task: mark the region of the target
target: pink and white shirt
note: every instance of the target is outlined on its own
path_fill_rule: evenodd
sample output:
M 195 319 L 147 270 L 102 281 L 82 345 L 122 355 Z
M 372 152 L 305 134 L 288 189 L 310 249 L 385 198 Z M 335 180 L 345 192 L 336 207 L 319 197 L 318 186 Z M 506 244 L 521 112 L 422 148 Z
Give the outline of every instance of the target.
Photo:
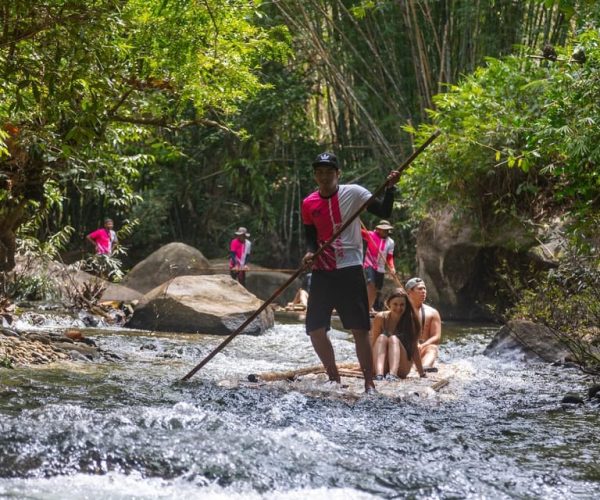
M 376 272 L 384 273 L 386 269 L 385 270 L 386 260 L 391 269 L 394 269 L 393 255 L 395 244 L 393 240 L 389 237 L 382 238 L 376 231 L 369 231 L 363 230 L 362 235 L 367 244 L 367 248 L 365 253 L 364 268 L 372 267 L 378 271 Z
M 371 198 L 371 193 L 361 186 L 352 184 L 350 185 L 339 185 L 338 190 L 334 195 L 328 198 L 324 198 L 316 191 L 307 196 L 303 201 L 301 211 L 303 223 L 307 225 L 315 225 L 317 233 L 317 241 L 319 246 L 325 243 L 365 202 Z M 338 238 L 315 259 L 312 269 L 329 271 L 363 264 L 361 228 L 357 217 L 342 233 Z
M 233 255 L 234 259 L 230 259 L 229 268 L 237 267 L 242 268 L 246 265 L 247 259 L 250 253 L 251 249 L 251 243 L 249 240 L 241 241 L 237 238 L 234 238 L 231 242 L 230 247 L 230 251 Z
M 96 246 L 96 250 L 97 254 L 111 254 L 113 245 L 113 243 L 116 239 L 116 234 L 114 230 L 108 230 L 104 228 L 100 228 L 87 235 L 95 242 Z

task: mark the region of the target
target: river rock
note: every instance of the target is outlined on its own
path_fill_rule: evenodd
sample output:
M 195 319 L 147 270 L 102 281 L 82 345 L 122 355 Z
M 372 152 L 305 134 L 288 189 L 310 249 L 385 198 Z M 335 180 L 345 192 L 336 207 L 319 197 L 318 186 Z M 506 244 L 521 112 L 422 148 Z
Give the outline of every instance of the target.
M 137 305 L 132 317 L 126 326 L 133 328 L 173 332 L 201 333 L 221 335 L 228 335 L 235 331 L 241 324 L 261 306 L 263 302 L 230 277 L 222 275 L 207 275 L 203 276 L 179 276 L 157 287 L 143 297 Z M 274 325 L 274 316 L 271 308 L 265 308 L 243 332 L 256 335 L 262 333 Z
M 600 399 L 600 384 L 593 384 L 588 390 L 588 399 L 592 399 L 595 398 Z
M 101 297 L 101 301 L 107 301 L 124 302 L 129 303 L 138 301 L 142 298 L 143 294 L 141 292 L 120 284 L 112 283 L 108 282 L 107 287 Z
M 529 229 L 514 222 L 496 226 L 486 233 L 473 221 L 449 208 L 431 215 L 420 224 L 416 238 L 416 251 L 418 275 L 426 281 L 429 299 L 440 312 L 444 320 L 497 320 L 493 311 L 487 304 L 495 305 L 500 311 L 510 305 L 511 298 L 498 293 L 498 283 L 504 283 L 502 272 L 509 272 L 524 279 L 540 270 L 555 267 L 561 242 L 557 240 L 557 232 L 547 228 L 544 234 L 532 234 Z
M 101 359 L 101 355 L 98 349 L 90 346 L 77 344 L 65 344 L 67 343 L 59 345 L 61 346 L 57 348 L 64 352 L 68 353 L 72 359 L 81 359 L 80 356 L 84 357 L 88 360 L 97 360 Z M 73 355 L 74 352 L 78 353 L 78 355 Z
M 485 349 L 483 354 L 490 357 L 497 357 L 507 359 L 536 359 L 551 362 L 567 357 L 570 353 L 551 330 L 544 326 L 525 320 L 512 320 L 502 327 L 496 334 L 490 343 Z
M 291 273 L 280 272 L 252 264 L 246 275 L 246 288 L 252 293 L 262 300 L 267 300 L 285 283 L 289 280 Z M 283 306 L 292 301 L 297 291 L 301 285 L 301 280 L 296 278 L 274 301 L 274 303 Z M 222 259 L 209 259 L 210 267 L 213 274 L 229 275 L 229 264 L 228 260 Z
M 54 278 L 61 296 L 71 300 L 78 295 L 83 295 L 87 296 L 90 291 L 98 294 L 92 302 L 99 300 L 104 301 L 115 301 L 129 303 L 140 299 L 144 295 L 138 291 L 119 284 L 108 281 L 85 271 L 69 268 L 58 265 L 54 267 Z
M 19 334 L 15 329 L 3 326 L 0 326 L 0 335 L 3 335 L 9 337 L 19 337 Z
M 275 272 L 264 270 L 256 270 L 247 273 L 246 280 L 246 288 L 252 293 L 262 300 L 267 300 L 280 288 L 289 280 L 291 275 L 281 272 Z M 296 279 L 275 299 L 274 303 L 284 306 L 288 303 L 292 301 L 298 289 L 301 285 L 301 281 Z
M 573 393 L 568 393 L 562 398 L 561 402 L 562 404 L 573 405 L 583 405 L 584 401 L 582 397 L 577 394 Z
M 173 242 L 162 247 L 140 262 L 126 275 L 121 284 L 142 293 L 146 293 L 169 280 L 178 276 L 203 275 L 212 273 L 209 262 L 200 251 L 195 248 L 180 242 Z

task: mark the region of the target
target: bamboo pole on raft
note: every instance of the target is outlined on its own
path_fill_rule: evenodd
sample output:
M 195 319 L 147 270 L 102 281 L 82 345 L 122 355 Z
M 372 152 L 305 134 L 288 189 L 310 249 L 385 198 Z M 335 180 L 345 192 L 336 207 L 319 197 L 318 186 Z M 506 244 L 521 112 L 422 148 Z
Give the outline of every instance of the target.
M 282 285 L 251 315 L 232 333 L 224 340 L 198 364 L 183 377 L 181 381 L 187 381 L 204 366 L 238 335 L 288 287 L 292 284 L 301 273 L 305 270 L 305 266 L 300 266 L 289 278 L 286 282 Z M 379 186 L 368 200 L 363 203 L 352 216 L 345 221 L 334 233 L 313 255 L 314 260 L 340 236 L 343 231 L 366 209 L 373 199 L 382 194 L 386 187 L 387 181 Z M 421 154 L 425 148 L 439 136 L 441 131 L 437 130 L 420 146 L 398 167 L 397 171 L 401 173 L 408 168 L 415 158 Z

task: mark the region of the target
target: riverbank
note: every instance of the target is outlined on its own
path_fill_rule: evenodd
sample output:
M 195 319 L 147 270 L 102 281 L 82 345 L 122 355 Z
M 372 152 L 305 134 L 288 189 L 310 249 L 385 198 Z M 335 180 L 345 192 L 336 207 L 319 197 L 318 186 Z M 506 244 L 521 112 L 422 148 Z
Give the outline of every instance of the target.
M 6 368 L 14 368 L 31 365 L 39 365 L 57 362 L 74 361 L 82 362 L 120 359 L 117 355 L 103 350 L 98 347 L 95 341 L 84 336 L 81 329 L 68 328 L 62 333 L 39 331 L 25 331 L 0 326 L 0 366 Z

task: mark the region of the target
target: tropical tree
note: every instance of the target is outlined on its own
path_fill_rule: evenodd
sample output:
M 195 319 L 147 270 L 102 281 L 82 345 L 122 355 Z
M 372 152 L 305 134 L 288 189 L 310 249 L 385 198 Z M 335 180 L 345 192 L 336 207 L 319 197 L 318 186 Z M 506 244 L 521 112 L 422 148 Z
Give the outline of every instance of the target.
M 435 110 L 430 111 L 431 124 L 419 126 L 419 134 L 425 137 L 438 126 L 446 135 L 424 154 L 417 165 L 404 180 L 404 187 L 413 199 L 417 219 L 426 211 L 449 204 L 468 214 L 483 231 L 490 230 L 511 219 L 534 226 L 539 220 L 547 221 L 551 215 L 568 213 L 573 235 L 589 243 L 595 241 L 600 205 L 600 150 L 598 146 L 598 110 L 596 103 L 600 97 L 598 78 L 600 74 L 600 38 L 596 30 L 589 30 L 582 33 L 564 48 L 559 47 L 556 61 L 526 56 L 487 60 L 487 64 L 434 98 Z
M 54 212 L 54 223 L 60 226 L 74 222 L 80 224 L 90 216 L 83 211 L 91 198 L 100 209 L 124 213 L 139 197 L 131 188 L 141 165 L 152 163 L 163 153 L 171 156 L 181 154 L 170 145 L 172 138 L 190 126 L 221 130 L 234 135 L 227 122 L 240 105 L 262 87 L 257 69 L 262 61 L 283 53 L 269 31 L 252 22 L 256 6 L 246 1 L 122 0 L 97 0 L 90 2 L 67 0 L 45 0 L 38 2 L 16 1 L 3 3 L 1 9 L 3 31 L 0 37 L 0 67 L 3 77 L 0 87 L 0 177 L 3 189 L 0 195 L 0 265 L 4 270 L 14 267 L 15 233 L 34 214 Z

